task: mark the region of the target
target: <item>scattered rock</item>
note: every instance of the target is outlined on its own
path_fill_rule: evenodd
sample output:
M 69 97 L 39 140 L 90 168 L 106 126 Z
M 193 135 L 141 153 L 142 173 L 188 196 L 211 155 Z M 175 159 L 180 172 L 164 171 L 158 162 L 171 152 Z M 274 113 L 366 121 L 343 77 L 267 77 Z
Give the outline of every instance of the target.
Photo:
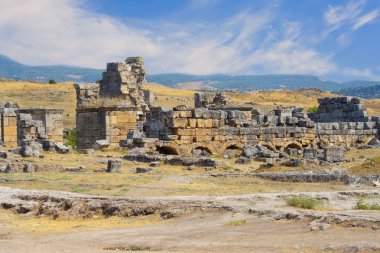
M 80 153 L 85 154 L 93 154 L 94 153 L 94 149 L 82 149 L 81 148 Z
M 42 141 L 42 146 L 44 151 L 55 151 L 55 147 L 56 145 L 55 141 L 47 139 Z
M 33 173 L 35 172 L 35 168 L 33 164 L 24 164 L 23 171 L 25 173 Z
M 149 166 L 154 167 L 159 167 L 161 163 L 158 161 L 154 161 L 150 163 L 149 162 Z
M 6 151 L 0 151 L 0 158 L 6 159 L 8 156 Z
M 70 148 L 61 144 L 56 144 L 55 147 L 56 152 L 62 154 L 68 154 L 70 149 L 68 149 Z
M 23 139 L 21 142 L 21 147 L 20 152 L 21 156 L 26 157 L 30 157 L 34 156 L 36 157 L 40 157 L 41 153 L 40 152 L 42 149 L 42 145 L 31 139 Z
M 153 169 L 149 168 L 136 168 L 136 173 L 147 173 L 151 171 Z
M 121 173 L 122 162 L 119 160 L 108 160 L 108 164 L 107 167 L 106 172 L 111 173 Z
M 110 144 L 108 140 L 97 140 L 94 145 L 93 149 L 97 150 L 100 149 L 107 148 Z

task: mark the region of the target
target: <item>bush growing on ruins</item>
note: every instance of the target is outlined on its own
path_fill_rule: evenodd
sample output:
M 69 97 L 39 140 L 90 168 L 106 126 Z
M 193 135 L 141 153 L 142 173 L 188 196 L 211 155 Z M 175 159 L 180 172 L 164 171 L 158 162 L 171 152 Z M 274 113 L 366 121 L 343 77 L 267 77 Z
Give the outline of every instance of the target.
M 366 201 L 362 198 L 358 200 L 356 204 L 356 209 L 361 210 L 380 210 L 380 204 L 368 204 L 364 202 Z
M 68 130 L 68 134 L 67 136 L 64 144 L 67 146 L 70 146 L 75 150 L 77 146 L 76 139 L 76 130 L 74 129 L 70 129 L 72 130 Z
M 319 111 L 318 110 L 318 106 L 312 106 L 314 107 L 310 107 L 307 111 L 307 112 L 312 113 Z
M 56 84 L 57 82 L 56 81 L 51 79 L 51 81 L 50 79 L 48 83 L 51 84 Z
M 322 205 L 321 201 L 313 198 L 294 197 L 290 198 L 289 197 L 286 201 L 288 205 L 300 208 L 307 209 L 316 209 L 317 207 Z

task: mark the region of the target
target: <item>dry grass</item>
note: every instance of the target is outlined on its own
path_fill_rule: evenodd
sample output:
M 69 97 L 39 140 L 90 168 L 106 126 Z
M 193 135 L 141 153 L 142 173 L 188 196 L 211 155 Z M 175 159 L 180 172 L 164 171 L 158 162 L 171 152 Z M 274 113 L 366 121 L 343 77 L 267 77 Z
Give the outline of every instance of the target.
M 14 81 L 10 82 L 0 82 L 0 91 L 1 103 L 3 104 L 8 101 L 17 103 L 21 108 L 42 108 L 63 109 L 65 110 L 63 119 L 65 128 L 71 128 L 75 127 L 75 113 L 76 99 L 75 90 L 72 83 L 49 84 L 45 83 L 23 82 Z
M 132 196 L 136 197 L 153 196 L 159 196 L 210 195 L 243 194 L 277 192 L 279 188 L 285 191 L 319 191 L 328 189 L 333 190 L 343 190 L 348 188 L 343 184 L 307 183 L 289 183 L 269 181 L 261 179 L 245 177 L 241 178 L 225 178 L 204 176 L 205 170 L 201 167 L 191 171 L 187 171 L 181 166 L 162 165 L 145 174 L 135 174 L 136 167 L 148 167 L 143 163 L 135 163 L 123 160 L 122 173 L 101 173 L 93 171 L 107 167 L 107 159 L 116 159 L 123 155 L 119 152 L 106 152 L 113 157 L 106 157 L 104 153 L 100 151 L 90 155 L 72 153 L 67 155 L 51 153 L 45 153 L 45 159 L 31 158 L 23 159 L 22 163 L 30 163 L 50 165 L 60 164 L 66 167 L 78 167 L 85 164 L 86 169 L 79 173 L 61 172 L 17 173 L 1 174 L 0 178 L 6 180 L 0 184 L 4 186 L 27 189 L 55 190 L 100 195 Z M 237 173 L 233 170 L 240 165 L 231 164 L 227 166 L 222 166 L 212 173 Z M 238 167 L 245 172 L 252 172 L 255 168 L 245 167 Z
M 36 217 L 25 215 L 18 215 L 8 210 L 0 209 L 0 220 L 2 224 L 12 228 L 13 233 L 21 232 L 27 234 L 31 234 L 36 235 L 40 234 L 61 233 L 69 233 L 87 231 L 99 231 L 107 229 L 111 229 L 135 227 L 140 227 L 152 225 L 167 222 L 158 215 L 153 215 L 127 218 L 114 216 L 105 219 L 103 216 L 96 216 L 90 219 L 80 219 L 72 218 L 68 219 L 64 218 L 53 219 L 52 217 Z
M 76 99 L 75 90 L 72 83 L 65 83 L 53 84 L 18 81 L 5 81 L 0 83 L 0 91 L 1 103 L 5 103 L 6 101 L 15 102 L 23 108 L 43 108 L 64 109 L 64 128 L 75 128 L 75 115 Z M 237 105 L 252 102 L 257 103 L 256 108 L 261 109 L 272 109 L 279 105 L 287 106 L 292 105 L 299 105 L 308 108 L 317 105 L 317 97 L 330 97 L 335 95 L 327 92 L 301 91 L 272 90 L 274 91 L 267 91 L 247 93 L 230 93 L 232 104 Z M 194 95 L 195 91 L 182 89 L 175 89 L 159 85 L 147 84 L 146 88 L 154 91 L 157 98 L 157 105 L 168 109 L 178 105 L 186 105 L 193 108 L 194 102 Z M 379 115 L 380 107 L 380 99 L 365 100 L 369 115 Z M 99 101 L 100 105 L 109 103 L 109 101 Z

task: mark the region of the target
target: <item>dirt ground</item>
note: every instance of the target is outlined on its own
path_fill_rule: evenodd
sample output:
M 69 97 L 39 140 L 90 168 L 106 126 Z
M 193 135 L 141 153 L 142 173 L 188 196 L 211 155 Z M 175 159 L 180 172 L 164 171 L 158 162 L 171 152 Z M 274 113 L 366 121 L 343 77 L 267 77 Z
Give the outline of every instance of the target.
M 34 233 L 12 232 L 12 226 L 9 227 L 7 223 L 2 223 L 0 230 L 3 239 L 0 239 L 0 252 L 9 253 L 34 252 L 80 252 L 84 253 L 97 252 L 133 251 L 146 252 L 152 251 L 165 252 L 265 252 L 380 252 L 380 232 L 369 228 L 343 228 L 336 226 L 324 231 L 309 231 L 306 221 L 272 221 L 264 220 L 247 214 L 222 213 L 194 213 L 162 223 L 113 229 L 101 229 L 93 231 L 80 231 L 40 233 Z M 236 221 L 246 221 L 242 224 L 234 225 Z

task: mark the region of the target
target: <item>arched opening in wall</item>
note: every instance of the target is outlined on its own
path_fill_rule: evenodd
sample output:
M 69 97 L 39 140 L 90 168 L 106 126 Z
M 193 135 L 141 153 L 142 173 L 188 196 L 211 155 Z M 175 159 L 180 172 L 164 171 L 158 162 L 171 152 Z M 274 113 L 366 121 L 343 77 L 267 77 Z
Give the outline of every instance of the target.
M 272 146 L 268 144 L 262 144 L 264 145 L 260 145 L 263 146 L 274 152 L 277 150 Z
M 208 147 L 200 146 L 198 147 L 197 147 L 192 150 L 192 154 L 197 157 L 204 156 L 208 156 L 212 155 L 212 152 Z
M 377 138 L 373 138 L 366 144 L 371 146 L 374 145 L 378 145 L 379 144 L 379 140 Z
M 302 154 L 302 146 L 300 144 L 294 143 L 290 143 L 292 144 L 287 145 L 284 150 L 288 155 L 298 155 Z
M 173 147 L 169 146 L 157 146 L 156 148 L 156 152 L 157 150 L 160 154 L 171 155 L 179 155 L 178 151 Z
M 241 148 L 236 145 L 231 145 L 227 147 L 224 153 L 224 158 L 231 159 L 241 155 Z

